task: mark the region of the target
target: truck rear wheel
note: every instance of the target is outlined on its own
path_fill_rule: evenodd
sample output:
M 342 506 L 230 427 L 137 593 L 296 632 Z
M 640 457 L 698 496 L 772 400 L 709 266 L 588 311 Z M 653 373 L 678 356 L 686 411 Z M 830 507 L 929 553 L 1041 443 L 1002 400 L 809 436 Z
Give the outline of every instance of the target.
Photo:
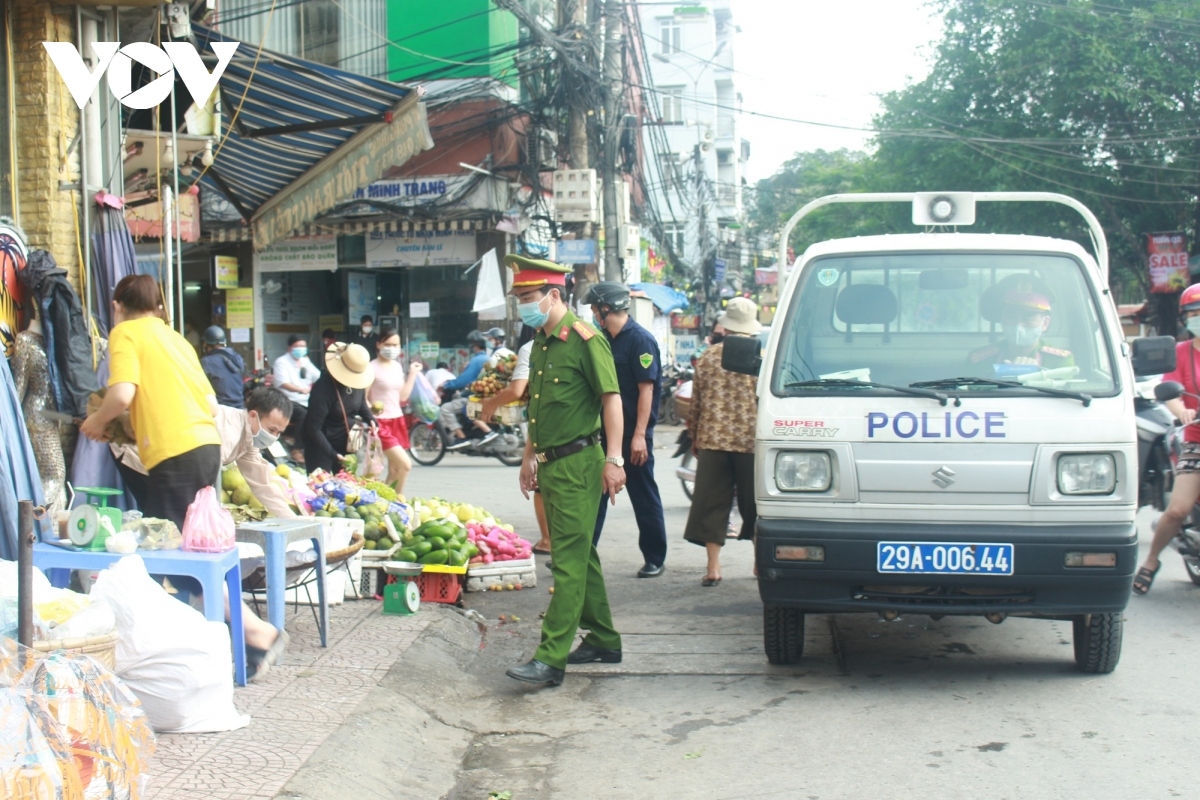
M 802 658 L 804 644 L 805 616 L 803 610 L 776 606 L 764 606 L 764 646 L 768 660 L 771 664 L 782 665 L 795 664 Z
M 1122 642 L 1123 618 L 1120 612 L 1083 615 L 1073 619 L 1074 654 L 1077 665 L 1083 672 L 1097 674 L 1107 674 L 1112 672 L 1116 667 L 1120 657 Z

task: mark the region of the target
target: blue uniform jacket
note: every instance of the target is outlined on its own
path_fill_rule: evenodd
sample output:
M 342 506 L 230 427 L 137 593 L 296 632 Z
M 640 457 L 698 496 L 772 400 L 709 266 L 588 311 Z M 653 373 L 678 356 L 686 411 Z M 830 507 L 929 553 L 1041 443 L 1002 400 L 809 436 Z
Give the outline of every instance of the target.
M 482 351 L 473 355 L 467 365 L 459 376 L 442 384 L 442 390 L 459 390 L 467 387 L 479 377 L 488 358 L 487 353 Z
M 240 409 L 244 407 L 244 362 L 241 356 L 227 347 L 222 347 L 203 356 L 200 361 L 203 370 L 209 379 L 219 404 Z

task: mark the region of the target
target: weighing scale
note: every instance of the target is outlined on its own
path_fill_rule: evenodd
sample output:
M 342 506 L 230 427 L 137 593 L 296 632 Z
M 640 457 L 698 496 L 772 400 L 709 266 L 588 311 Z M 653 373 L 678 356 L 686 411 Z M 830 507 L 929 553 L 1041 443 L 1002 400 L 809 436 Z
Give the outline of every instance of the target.
M 122 513 L 120 509 L 108 507 L 108 498 L 124 494 L 121 490 L 102 487 L 75 487 L 75 492 L 86 496 L 86 504 L 72 510 L 68 519 L 67 531 L 70 541 L 81 549 L 95 551 L 105 551 L 108 536 L 119 532 L 122 527 Z
M 382 613 L 386 615 L 410 615 L 416 613 L 420 606 L 420 589 L 412 579 L 421 574 L 424 565 L 418 563 L 395 561 L 386 561 L 382 565 L 386 574 L 402 578 L 399 582 L 385 584 L 383 595 L 384 599 Z

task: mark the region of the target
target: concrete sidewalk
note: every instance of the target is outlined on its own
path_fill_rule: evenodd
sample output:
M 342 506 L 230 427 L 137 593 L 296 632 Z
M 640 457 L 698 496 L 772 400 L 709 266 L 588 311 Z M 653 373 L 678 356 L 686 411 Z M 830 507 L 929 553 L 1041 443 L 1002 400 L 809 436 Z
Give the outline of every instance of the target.
M 330 607 L 329 648 L 320 648 L 317 626 L 308 607 L 288 608 L 286 626 L 292 640 L 283 661 L 258 682 L 235 688 L 234 701 L 239 711 L 252 716 L 251 725 L 239 730 L 213 734 L 165 734 L 159 736 L 157 752 L 152 758 L 146 795 L 147 800 L 239 800 L 274 798 L 313 753 L 371 692 L 438 613 L 451 613 L 436 606 L 425 606 L 413 617 L 381 615 L 381 602 L 367 599 Z

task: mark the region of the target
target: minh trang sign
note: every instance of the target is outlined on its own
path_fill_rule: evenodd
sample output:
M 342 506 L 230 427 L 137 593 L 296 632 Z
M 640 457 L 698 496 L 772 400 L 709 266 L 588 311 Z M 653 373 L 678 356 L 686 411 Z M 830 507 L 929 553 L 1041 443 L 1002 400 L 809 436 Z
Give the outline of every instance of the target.
M 240 44 L 236 42 L 212 42 L 210 46 L 218 59 L 216 66 L 210 74 L 193 45 L 187 42 L 164 42 L 161 47 L 147 42 L 135 42 L 123 46 L 118 42 L 92 42 L 95 65 L 90 71 L 74 44 L 59 42 L 42 42 L 43 45 L 79 108 L 83 109 L 95 91 L 106 72 L 109 87 L 115 97 L 127 108 L 143 110 L 155 107 L 169 97 L 177 74 L 198 106 L 204 106 Z M 135 91 L 132 87 L 132 66 L 134 61 L 160 76 Z

